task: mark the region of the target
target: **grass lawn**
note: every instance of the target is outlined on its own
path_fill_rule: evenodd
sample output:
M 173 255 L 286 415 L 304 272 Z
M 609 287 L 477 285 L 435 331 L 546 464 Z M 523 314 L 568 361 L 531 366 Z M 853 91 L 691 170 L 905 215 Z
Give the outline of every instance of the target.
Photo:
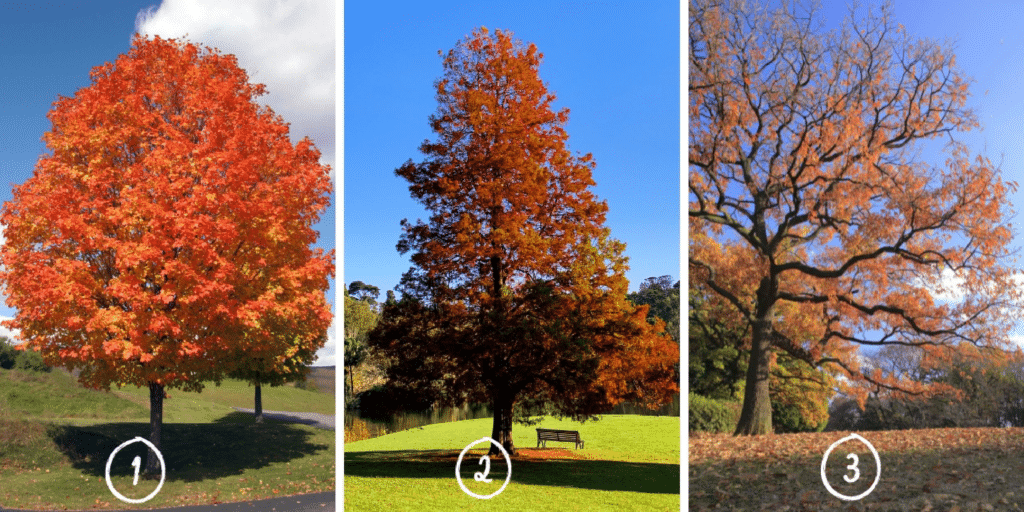
M 121 502 L 108 490 L 104 475 L 107 458 L 118 445 L 137 436 L 149 438 L 148 390 L 131 387 L 105 392 L 83 389 L 67 373 L 36 374 L 14 370 L 0 371 L 0 507 L 31 509 L 138 509 L 238 501 L 333 490 L 335 486 L 335 432 L 266 419 L 264 425 L 253 425 L 252 415 L 232 411 L 231 406 L 253 408 L 254 389 L 241 381 L 226 381 L 219 387 L 211 385 L 198 394 L 169 389 L 170 398 L 165 400 L 161 450 L 167 467 L 166 481 L 156 497 L 138 506 Z M 288 387 L 262 387 L 264 409 L 334 414 L 334 396 Z M 153 492 L 158 482 L 141 479 L 134 485 L 133 456 L 144 457 L 145 445 L 135 443 L 117 453 L 111 470 L 114 487 L 128 498 L 141 498 Z
M 491 419 L 480 419 L 438 424 L 345 444 L 345 506 L 347 510 L 504 510 L 513 511 L 680 510 L 680 455 L 679 418 L 630 415 L 606 415 L 600 421 L 583 423 L 548 418 L 534 427 L 513 425 L 513 440 L 521 454 L 513 459 L 511 481 L 502 493 L 488 500 L 476 499 L 463 492 L 455 477 L 456 460 L 466 445 L 491 433 Z M 467 488 L 476 494 L 487 495 L 499 489 L 508 473 L 504 460 L 499 456 L 491 461 L 490 483 L 476 482 L 473 474 L 484 469 L 479 460 L 489 447 L 481 442 L 464 457 L 460 473 Z M 547 448 L 535 449 L 537 427 L 579 431 L 586 448 L 577 450 L 571 443 L 547 442 Z

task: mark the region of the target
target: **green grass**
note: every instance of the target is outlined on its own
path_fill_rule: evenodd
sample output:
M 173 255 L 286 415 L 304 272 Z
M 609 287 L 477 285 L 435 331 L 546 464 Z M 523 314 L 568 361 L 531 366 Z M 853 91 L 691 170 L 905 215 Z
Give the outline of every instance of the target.
M 454 471 L 458 455 L 466 445 L 491 433 L 491 419 L 482 419 L 432 425 L 345 444 L 345 508 L 352 510 L 521 510 L 552 511 L 575 510 L 680 510 L 680 455 L 679 418 L 630 415 L 606 415 L 600 421 L 581 423 L 548 419 L 533 427 L 513 425 L 513 440 L 521 454 L 512 460 L 512 480 L 501 494 L 488 500 L 480 500 L 463 493 L 455 478 Z M 467 488 L 480 495 L 490 494 L 499 488 L 507 473 L 501 457 L 491 461 L 491 485 L 474 481 L 473 474 L 483 468 L 478 462 L 488 447 L 481 442 L 464 457 L 460 475 Z M 571 443 L 548 443 L 547 448 L 535 449 L 537 427 L 576 430 L 586 442 L 585 449 L 576 450 Z
M 161 448 L 167 467 L 167 478 L 158 495 L 144 504 L 132 505 L 117 500 L 108 490 L 104 476 L 107 459 L 118 445 L 137 436 L 149 437 L 148 389 L 129 387 L 109 392 L 82 389 L 67 373 L 34 374 L 12 370 L 0 370 L 0 483 L 0 507 L 32 509 L 70 508 L 139 509 L 246 500 L 334 490 L 335 432 L 267 419 L 263 425 L 254 424 L 251 415 L 233 411 L 231 406 L 252 408 L 253 388 L 240 381 L 226 381 L 221 387 L 209 386 L 201 394 L 169 390 L 171 398 L 165 401 Z M 333 401 L 329 396 L 289 387 L 263 388 L 264 409 L 333 413 Z M 135 454 L 145 460 L 144 445 L 138 442 L 117 453 L 112 468 L 112 480 L 119 491 L 130 498 L 141 498 L 156 489 L 157 481 L 141 480 L 133 487 L 134 468 L 130 465 Z

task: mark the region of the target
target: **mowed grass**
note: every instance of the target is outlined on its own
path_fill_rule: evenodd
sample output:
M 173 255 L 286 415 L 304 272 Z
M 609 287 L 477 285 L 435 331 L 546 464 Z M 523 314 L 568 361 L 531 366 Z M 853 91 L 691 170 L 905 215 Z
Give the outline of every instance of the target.
M 219 387 L 211 385 L 198 394 L 169 389 L 170 398 L 165 400 L 161 450 L 167 467 L 166 481 L 157 496 L 139 506 L 121 502 L 106 488 L 105 465 L 115 447 L 138 436 L 149 439 L 148 389 L 129 387 L 107 392 L 84 389 L 67 373 L 36 374 L 12 370 L 0 371 L 0 507 L 28 509 L 139 509 L 248 500 L 334 490 L 335 432 L 267 419 L 261 426 L 253 423 L 252 415 L 234 411 L 231 407 L 253 407 L 254 389 L 243 382 L 226 381 Z M 292 387 L 262 387 L 264 409 L 334 414 L 333 396 Z M 135 443 L 118 452 L 112 464 L 111 479 L 117 491 L 130 498 L 142 498 L 156 489 L 158 482 L 141 479 L 133 486 L 135 455 L 145 461 L 145 444 Z
M 630 415 L 606 415 L 599 421 L 582 423 L 548 418 L 536 426 L 513 425 L 513 440 L 521 455 L 513 459 L 511 481 L 500 495 L 484 500 L 471 497 L 461 489 L 455 477 L 456 460 L 465 446 L 491 433 L 492 419 L 480 419 L 438 424 L 345 444 L 345 510 L 431 511 L 452 510 L 564 511 L 629 510 L 680 510 L 680 455 L 679 418 Z M 507 476 L 507 468 L 502 456 L 491 459 L 490 483 L 476 481 L 473 474 L 484 471 L 480 459 L 488 450 L 488 443 L 478 443 L 463 459 L 460 474 L 466 488 L 479 495 L 488 495 L 499 489 Z M 577 449 L 570 443 L 547 442 L 547 448 L 536 448 L 536 428 L 578 430 L 586 448 Z

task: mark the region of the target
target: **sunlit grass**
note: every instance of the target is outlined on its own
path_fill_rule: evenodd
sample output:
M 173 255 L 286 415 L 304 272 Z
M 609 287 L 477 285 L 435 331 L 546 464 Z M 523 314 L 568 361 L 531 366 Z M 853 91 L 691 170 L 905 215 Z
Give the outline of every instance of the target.
M 581 423 L 548 419 L 533 427 L 513 426 L 513 440 L 521 454 L 513 459 L 511 481 L 502 494 L 487 500 L 479 500 L 464 493 L 457 483 L 454 473 L 457 457 L 467 444 L 491 434 L 491 419 L 482 419 L 436 424 L 345 444 L 345 507 L 354 510 L 456 510 L 485 508 L 489 510 L 679 510 L 680 457 L 679 418 L 624 415 L 607 415 L 601 421 Z M 460 473 L 465 485 L 476 494 L 486 495 L 498 489 L 507 474 L 502 460 L 492 461 L 492 484 L 474 482 L 473 474 L 481 470 L 480 459 L 487 449 L 482 442 L 464 458 Z M 548 443 L 547 448 L 535 449 L 537 427 L 579 431 L 587 446 L 578 450 L 570 443 Z

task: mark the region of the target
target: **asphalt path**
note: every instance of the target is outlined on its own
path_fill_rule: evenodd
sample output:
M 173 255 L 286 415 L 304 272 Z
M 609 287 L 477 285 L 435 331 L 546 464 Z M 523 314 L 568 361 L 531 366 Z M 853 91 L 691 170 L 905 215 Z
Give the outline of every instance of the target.
M 300 423 L 310 425 L 318 428 L 330 430 L 335 430 L 335 416 L 317 413 L 292 412 L 282 411 L 274 411 L 264 410 L 263 415 L 268 418 L 285 421 Z M 233 407 L 237 411 L 253 414 L 255 409 L 250 409 Z
M 289 512 L 314 512 L 333 511 L 335 507 L 335 491 L 324 492 L 244 502 L 224 503 L 209 505 L 200 505 L 155 509 L 149 509 L 150 512 L 254 512 L 258 511 Z M 39 511 L 30 511 L 0 507 L 1 512 L 37 512 Z

